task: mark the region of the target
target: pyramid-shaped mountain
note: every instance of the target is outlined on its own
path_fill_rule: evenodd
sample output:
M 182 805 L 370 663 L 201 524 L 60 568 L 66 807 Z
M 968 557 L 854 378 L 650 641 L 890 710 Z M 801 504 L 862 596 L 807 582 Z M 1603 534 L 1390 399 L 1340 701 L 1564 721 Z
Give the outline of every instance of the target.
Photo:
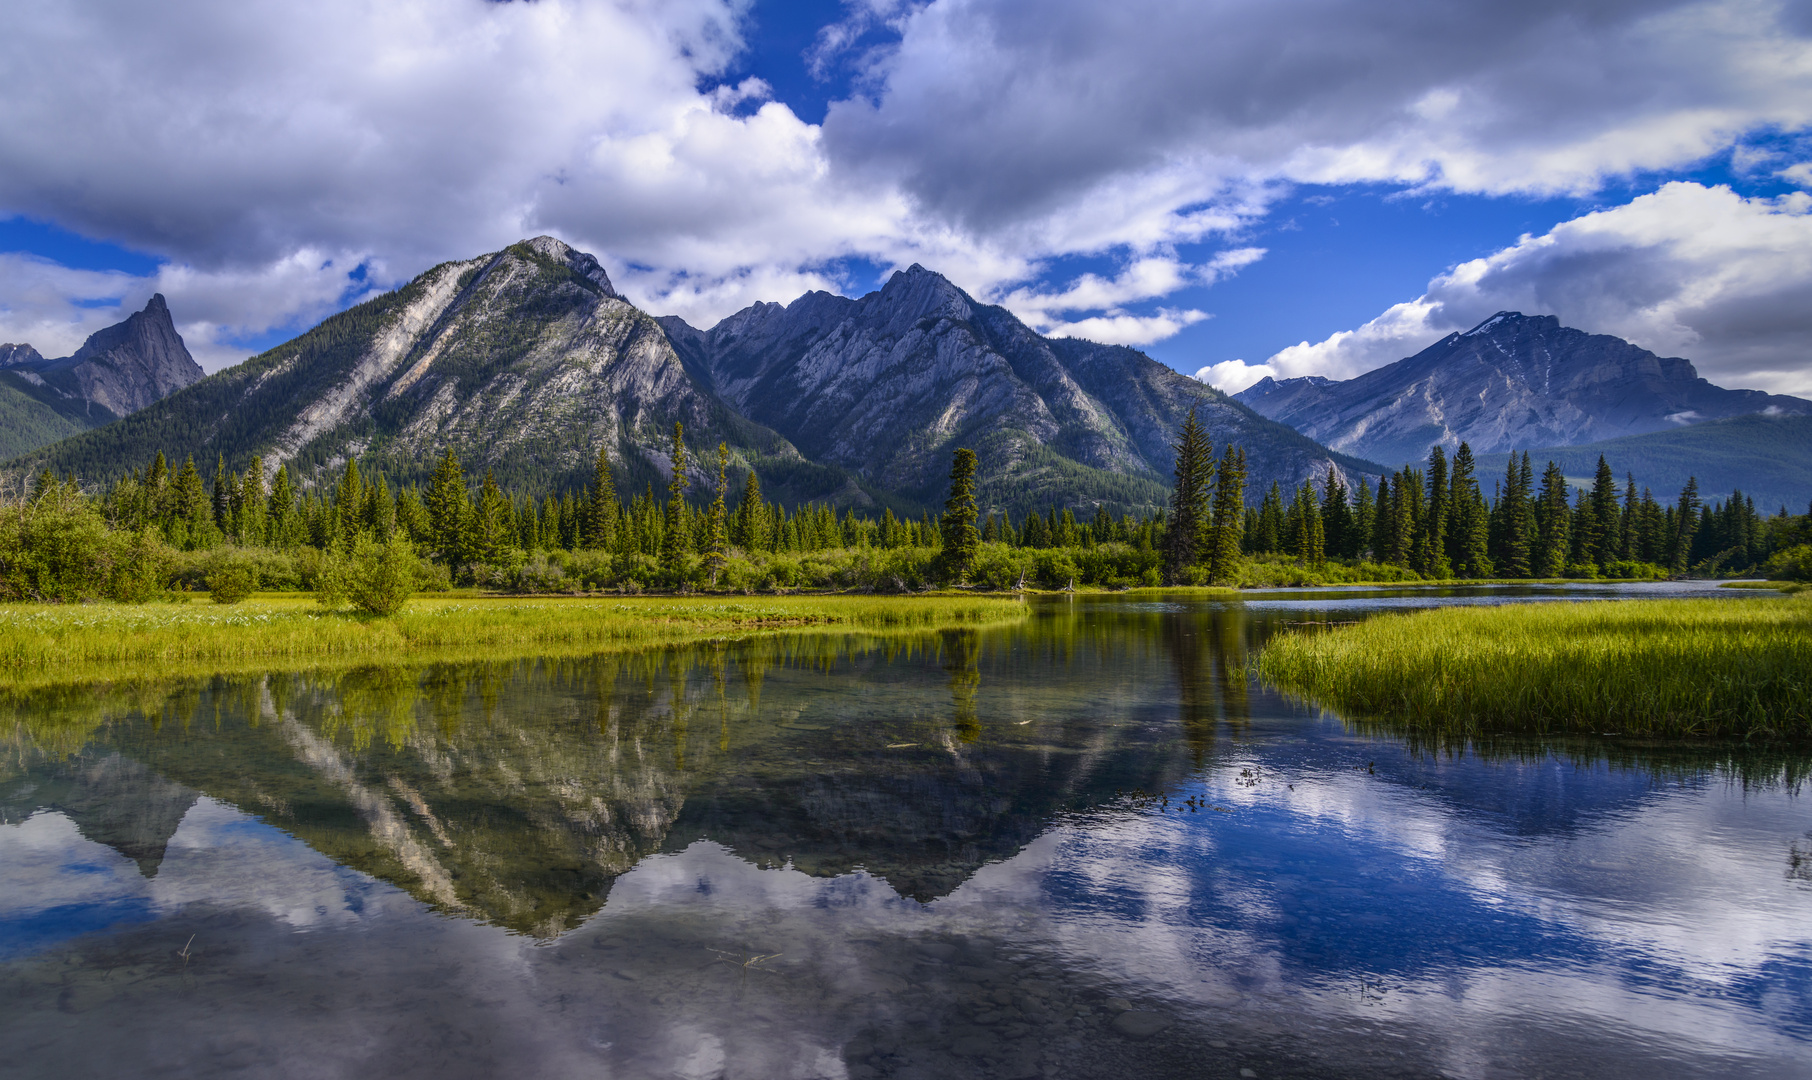
M 1249 485 L 1294 484 L 1335 466 L 1353 482 L 1368 463 L 1344 458 L 1133 349 L 1039 336 L 1004 308 L 979 304 L 942 276 L 915 265 L 859 300 L 814 291 L 787 305 L 757 303 L 702 332 L 673 317 L 660 320 L 681 353 L 739 412 L 785 436 L 807 456 L 924 503 L 941 499 L 952 448 L 971 446 L 982 458 L 981 503 L 1020 512 L 1052 503 L 1150 508 L 1162 502 L 1174 461 L 1171 443 L 1191 407 L 1219 445 L 1232 440 L 1248 449 Z
M 1392 465 L 1421 459 L 1435 443 L 1454 448 L 1463 440 L 1480 453 L 1575 445 L 1669 429 L 1686 424 L 1757 413 L 1812 414 L 1812 403 L 1798 398 L 1718 387 L 1703 379 L 1686 359 L 1661 357 L 1620 338 L 1563 327 L 1556 317 L 1500 312 L 1466 332 L 1451 334 L 1415 355 L 1342 382 L 1312 376 L 1279 381 L 1267 378 L 1235 396 L 1258 412 L 1289 425 L 1337 450 Z

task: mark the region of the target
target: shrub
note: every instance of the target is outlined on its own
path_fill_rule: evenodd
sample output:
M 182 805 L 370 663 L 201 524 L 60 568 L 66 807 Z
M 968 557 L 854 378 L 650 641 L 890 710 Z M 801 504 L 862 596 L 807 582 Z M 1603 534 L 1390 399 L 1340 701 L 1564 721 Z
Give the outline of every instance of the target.
M 1812 544 L 1803 544 L 1775 553 L 1763 567 L 1763 575 L 1770 580 L 1789 581 L 1812 581 Z
M 344 606 L 347 600 L 349 585 L 349 569 L 346 558 L 330 547 L 327 551 L 315 552 L 310 573 L 314 593 L 317 601 L 321 606 L 334 609 Z
M 418 573 L 418 560 L 411 542 L 397 529 L 387 541 L 380 543 L 362 535 L 354 549 L 346 579 L 346 593 L 357 608 L 370 614 L 387 617 L 400 612 L 416 589 Z
M 236 552 L 216 552 L 206 575 L 206 583 L 212 603 L 221 604 L 236 604 L 251 596 L 258 586 L 258 573 L 252 560 Z

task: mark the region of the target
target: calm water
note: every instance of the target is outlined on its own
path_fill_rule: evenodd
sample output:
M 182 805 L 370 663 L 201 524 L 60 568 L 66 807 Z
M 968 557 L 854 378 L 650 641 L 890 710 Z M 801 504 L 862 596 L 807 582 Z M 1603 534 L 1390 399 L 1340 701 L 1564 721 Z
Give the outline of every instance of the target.
M 1276 592 L 1237 603 L 1136 602 L 1108 597 L 1040 602 L 1024 627 L 897 638 L 802 636 L 616 658 L 278 676 L 13 698 L 0 717 L 0 1076 L 845 1077 L 1808 1077 L 1812 1070 L 1812 816 L 1800 784 L 1812 756 L 1608 739 L 1435 748 L 1295 705 L 1248 682 L 1245 664 L 1263 638 L 1294 623 L 1344 621 L 1398 606 L 1656 591 L 1458 589 L 1446 594 Z

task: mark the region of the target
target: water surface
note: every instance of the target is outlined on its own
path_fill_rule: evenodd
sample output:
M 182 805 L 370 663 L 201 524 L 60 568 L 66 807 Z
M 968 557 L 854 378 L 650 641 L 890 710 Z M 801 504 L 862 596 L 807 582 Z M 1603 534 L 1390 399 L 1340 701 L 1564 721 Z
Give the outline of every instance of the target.
M 1222 602 L 1101 596 L 1040 602 L 1023 627 L 897 637 L 798 635 L 614 657 L 80 688 L 11 698 L 0 717 L 0 1046 L 0 1076 L 1125 1077 L 1801 1077 L 1812 1074 L 1812 825 L 1800 789 L 1812 755 L 1778 749 L 1606 739 L 1506 740 L 1485 748 L 1436 747 L 1288 702 L 1250 682 L 1246 663 L 1266 636 L 1299 623 L 1348 621 L 1400 606 L 1678 593 L 1679 586 L 1348 592 L 1285 590 Z

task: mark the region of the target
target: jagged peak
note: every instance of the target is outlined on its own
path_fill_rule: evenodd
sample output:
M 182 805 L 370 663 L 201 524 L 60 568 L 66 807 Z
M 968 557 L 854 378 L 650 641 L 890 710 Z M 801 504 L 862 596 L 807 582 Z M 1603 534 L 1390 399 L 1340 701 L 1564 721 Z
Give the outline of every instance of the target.
M 143 310 L 146 313 L 161 313 L 168 316 L 168 307 L 165 297 L 160 293 L 154 293 Z
M 575 273 L 599 286 L 607 296 L 620 298 L 599 261 L 592 255 L 575 248 L 555 237 L 544 234 L 520 242 L 520 246 L 525 247 L 545 257 L 564 264 Z

